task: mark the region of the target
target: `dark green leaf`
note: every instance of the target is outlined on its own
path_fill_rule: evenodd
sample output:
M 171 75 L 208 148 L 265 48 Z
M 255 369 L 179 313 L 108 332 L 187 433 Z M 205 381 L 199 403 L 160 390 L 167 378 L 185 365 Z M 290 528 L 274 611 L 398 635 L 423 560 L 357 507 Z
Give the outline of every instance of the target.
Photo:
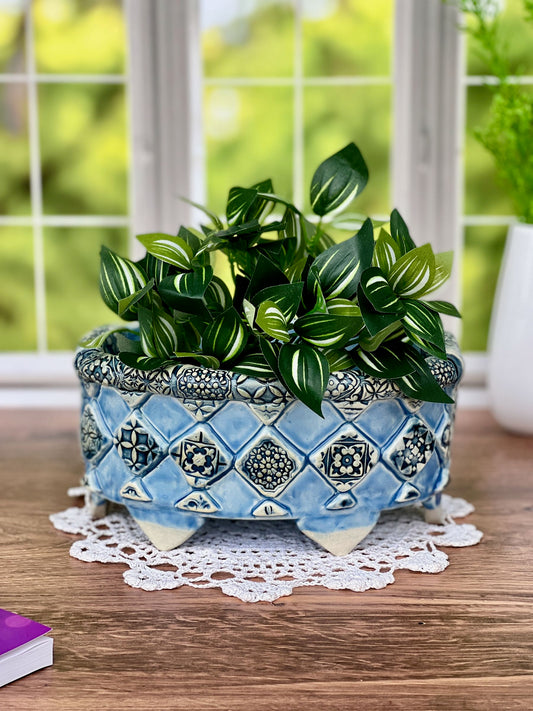
M 410 397 L 430 402 L 450 403 L 454 402 L 440 386 L 435 379 L 423 357 L 415 352 L 411 352 L 409 359 L 415 368 L 412 373 L 404 375 L 396 381 L 403 393 Z
M 333 348 L 323 349 L 323 353 L 327 358 L 331 372 L 346 370 L 346 369 L 353 368 L 354 363 L 348 352 L 344 348 L 337 349 Z
M 377 336 L 383 330 L 388 328 L 393 324 L 397 324 L 400 318 L 398 314 L 385 314 L 376 311 L 366 297 L 360 285 L 358 291 L 358 300 L 363 320 L 366 327 L 371 337 Z
M 232 306 L 232 297 L 225 283 L 218 276 L 213 276 L 207 287 L 205 294 L 205 299 L 207 306 L 212 313 L 220 313 L 226 310 Z
M 143 259 L 136 263 L 143 269 L 148 279 L 153 279 L 156 284 L 159 284 L 168 274 L 170 268 L 169 264 L 162 261 L 147 252 Z
M 435 301 L 423 301 L 427 306 L 433 310 L 446 315 L 454 317 L 461 318 L 461 314 L 454 305 L 446 301 L 433 300 Z
M 253 303 L 253 299 L 258 292 L 270 286 L 285 284 L 289 283 L 287 278 L 277 265 L 265 256 L 260 254 L 258 258 L 245 295 L 246 298 Z
M 329 376 L 329 366 L 327 358 L 319 351 L 306 344 L 299 344 L 295 345 L 286 343 L 282 346 L 279 356 L 279 368 L 284 382 L 290 392 L 299 399 L 318 415 L 322 416 L 321 404 Z
M 340 298 L 335 298 L 333 299 L 327 299 L 327 305 L 328 313 L 340 316 L 344 316 L 361 317 L 361 310 L 355 302 L 348 299 Z
M 120 361 L 131 368 L 136 368 L 140 370 L 152 370 L 169 366 L 173 364 L 172 360 L 155 357 L 150 357 L 130 352 L 120 352 L 119 357 Z
M 154 307 L 151 310 L 143 307 L 139 307 L 138 312 L 140 336 L 141 343 L 144 354 L 150 357 L 163 358 L 169 358 L 178 348 L 178 336 L 175 322 L 169 314 L 164 311 Z
M 366 335 L 359 338 L 359 346 L 366 351 L 375 351 L 384 341 L 393 339 L 393 337 L 403 335 L 403 329 L 400 322 L 396 321 L 387 326 L 378 332 L 374 336 Z
M 400 340 L 384 343 L 376 351 L 369 352 L 358 349 L 351 352 L 355 364 L 365 373 L 374 376 L 388 379 L 401 377 L 408 374 L 414 370 L 414 366 L 406 357 L 407 347 Z
M 213 267 L 209 266 L 197 267 L 193 271 L 166 277 L 159 286 L 159 292 L 163 300 L 173 308 L 185 313 L 194 314 L 210 321 L 211 315 L 206 306 L 205 294 L 213 277 Z
M 243 350 L 246 345 L 247 335 L 244 325 L 236 310 L 232 307 L 214 319 L 206 328 L 203 334 L 202 341 L 202 353 L 213 355 L 222 362 L 230 361 L 236 358 Z
M 404 307 L 402 302 L 391 288 L 385 276 L 379 267 L 370 267 L 361 274 L 361 287 L 365 295 L 376 311 L 384 313 L 397 314 L 404 312 Z
M 444 332 L 440 316 L 423 302 L 410 299 L 404 299 L 405 313 L 401 320 L 404 327 L 407 333 L 434 344 L 441 351 L 445 351 Z
M 214 369 L 218 369 L 220 366 L 220 361 L 216 357 L 193 351 L 178 351 L 173 354 L 180 360 L 188 362 L 192 361 L 196 362 L 205 367 Z
M 416 248 L 416 246 L 410 235 L 406 224 L 397 209 L 392 210 L 390 223 L 391 231 L 391 235 L 393 239 L 400 248 L 401 256 Z
M 250 188 L 236 187 L 231 188 L 229 192 L 226 210 L 227 221 L 229 225 L 241 224 L 256 219 L 264 219 L 266 213 L 271 210 L 273 203 L 267 199 L 259 195 L 259 193 L 271 193 L 273 190 L 272 181 L 269 179 L 255 185 Z
M 236 364 L 232 366 L 232 370 L 235 372 L 254 377 L 269 378 L 277 377 L 266 361 L 263 353 L 251 353 L 244 357 Z
M 295 282 L 287 284 L 283 284 L 275 286 L 267 287 L 256 294 L 253 299 L 254 306 L 264 301 L 270 301 L 276 304 L 280 308 L 287 323 L 290 323 L 296 314 L 301 301 L 304 284 L 303 282 Z
M 312 314 L 307 314 L 297 319 L 294 325 L 295 332 L 305 340 L 315 346 L 327 348 L 334 346 L 340 347 L 345 344 L 358 333 L 363 325 L 362 319 L 358 317 L 341 316 L 330 314 L 317 312 Z
M 154 285 L 154 279 L 152 278 L 143 288 L 137 291 L 133 294 L 118 301 L 118 315 L 121 316 L 129 310 L 135 305 L 149 292 L 153 289 Z
M 266 361 L 271 369 L 275 374 L 277 378 L 281 380 L 281 376 L 278 363 L 279 357 L 279 345 L 271 342 L 266 337 L 260 336 L 259 340 L 261 351 Z
M 312 209 L 315 214 L 322 216 L 334 210 L 340 209 L 364 189 L 368 180 L 368 168 L 358 148 L 354 143 L 350 143 L 344 148 L 327 159 L 318 167 L 313 176 L 311 183 L 310 197 Z
M 329 298 L 341 297 L 350 298 L 355 294 L 362 272 L 371 265 L 374 244 L 373 231 L 371 220 L 367 219 L 357 234 L 342 243 L 335 245 L 318 255 L 313 263 L 313 269 L 319 280 L 325 296 Z

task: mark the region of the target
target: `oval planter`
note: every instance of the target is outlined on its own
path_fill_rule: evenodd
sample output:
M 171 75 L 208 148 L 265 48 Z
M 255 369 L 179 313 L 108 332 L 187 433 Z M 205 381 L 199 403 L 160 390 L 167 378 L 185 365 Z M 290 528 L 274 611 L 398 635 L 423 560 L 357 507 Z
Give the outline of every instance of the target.
M 86 468 L 87 499 L 94 516 L 104 515 L 108 501 L 124 504 L 155 547 L 168 550 L 183 543 L 211 517 L 238 519 L 294 519 L 302 532 L 335 555 L 346 555 L 373 529 L 382 510 L 423 502 L 428 520 L 440 522 L 440 493 L 449 480 L 449 453 L 455 406 L 415 401 L 402 395 L 393 382 L 365 376 L 356 370 L 332 373 L 325 396 L 322 419 L 289 395 L 279 382 L 262 380 L 225 371 L 182 365 L 154 371 L 141 371 L 122 364 L 117 356 L 100 348 L 78 350 L 75 365 L 82 385 L 81 442 Z M 462 362 L 456 343 L 447 335 L 448 360 L 428 359 L 433 374 L 453 398 L 462 372 Z
M 488 375 L 490 405 L 495 418 L 503 427 L 517 434 L 533 435 L 533 370 L 531 366 L 533 355 L 533 332 L 531 318 L 533 295 L 533 225 L 518 224 L 510 226 L 499 277 L 490 329 Z

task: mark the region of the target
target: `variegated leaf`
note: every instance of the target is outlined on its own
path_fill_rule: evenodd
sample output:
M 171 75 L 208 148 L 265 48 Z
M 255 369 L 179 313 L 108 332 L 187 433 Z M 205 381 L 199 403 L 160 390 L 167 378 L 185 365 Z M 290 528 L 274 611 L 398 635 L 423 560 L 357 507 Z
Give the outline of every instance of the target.
M 414 248 L 402 256 L 395 264 L 390 272 L 388 280 L 391 287 L 396 294 L 405 297 L 417 298 L 427 292 L 432 286 L 435 276 L 435 257 L 430 245 L 427 244 L 420 247 Z
M 255 324 L 256 310 L 255 306 L 250 302 L 246 299 L 243 299 L 243 310 L 246 320 L 251 328 L 253 329 Z
M 375 351 L 381 344 L 387 340 L 391 340 L 394 338 L 403 334 L 403 329 L 399 321 L 395 321 L 376 333 L 375 335 L 365 335 L 364 337 L 360 337 L 359 344 L 362 349 L 366 351 Z
M 205 300 L 208 307 L 213 313 L 219 313 L 226 310 L 232 306 L 232 298 L 228 288 L 224 282 L 218 276 L 213 276 L 209 282 L 205 294 Z
M 259 336 L 259 342 L 262 353 L 267 363 L 278 379 L 281 379 L 281 375 L 279 369 L 279 363 L 278 365 L 280 347 L 279 344 L 272 342 L 263 336 Z
M 446 301 L 435 300 L 431 301 L 423 301 L 427 306 L 433 310 L 446 315 L 454 317 L 461 318 L 461 314 L 454 305 Z
M 391 213 L 390 227 L 391 229 L 391 236 L 398 246 L 399 246 L 401 255 L 403 255 L 416 248 L 416 246 L 410 235 L 406 224 L 397 209 L 393 209 Z
M 188 270 L 192 267 L 193 251 L 187 242 L 179 236 L 175 236 L 163 233 L 150 233 L 137 236 L 138 241 L 141 242 L 148 252 L 162 261 L 172 265 L 182 270 Z
M 277 304 L 268 300 L 261 303 L 257 309 L 256 318 L 257 325 L 267 334 L 273 338 L 285 342 L 290 342 L 290 336 L 288 330 L 288 325 L 283 313 Z
M 449 278 L 451 274 L 453 263 L 453 251 L 448 251 L 435 254 L 435 275 L 429 287 L 423 292 L 426 294 L 433 292 L 445 283 Z
M 390 234 L 383 229 L 381 229 L 377 240 L 376 241 L 374 251 L 373 264 L 381 269 L 385 276 L 388 277 L 394 265 L 401 255 L 401 251 L 400 247 L 392 238 Z
M 315 346 L 327 348 L 328 347 L 345 345 L 351 338 L 355 337 L 363 325 L 362 319 L 358 317 L 340 316 L 316 312 L 318 313 L 308 314 L 301 317 L 295 322 L 294 326 L 295 332 L 305 340 Z
M 432 402 L 445 403 L 450 404 L 454 402 L 440 386 L 433 376 L 427 364 L 422 356 L 411 348 L 407 359 L 413 364 L 413 371 L 396 380 L 397 383 L 403 393 L 412 398 Z
M 223 224 L 219 217 L 213 212 L 204 206 L 185 197 L 181 196 L 179 197 L 183 201 L 199 210 L 209 217 L 216 229 L 223 229 Z
M 214 356 L 208 355 L 194 351 L 178 351 L 173 354 L 179 359 L 190 362 L 191 360 L 198 363 L 203 366 L 208 368 L 217 369 L 220 367 L 220 361 Z
M 138 312 L 141 344 L 144 354 L 150 357 L 161 358 L 169 358 L 178 348 L 178 338 L 176 325 L 171 316 L 164 311 L 156 308 L 150 310 L 143 307 L 139 307 Z
M 354 362 L 364 373 L 378 377 L 389 379 L 401 377 L 408 374 L 414 370 L 414 365 L 405 358 L 406 347 L 400 341 L 396 341 L 382 344 L 377 350 L 370 352 L 359 349 L 352 351 L 352 355 Z
M 368 300 L 360 284 L 358 291 L 358 302 L 361 309 L 362 319 L 371 337 L 375 336 L 393 324 L 399 323 L 400 315 L 394 313 L 390 314 L 377 312 Z
M 373 230 L 371 220 L 367 219 L 357 234 L 351 238 L 322 252 L 313 262 L 312 268 L 319 280 L 322 290 L 327 298 L 334 298 L 339 297 L 350 298 L 355 294 L 362 272 L 371 265 L 374 246 Z
M 316 413 L 322 416 L 321 405 L 325 389 L 327 385 L 330 370 L 327 358 L 319 351 L 306 344 L 287 344 L 282 345 L 279 356 L 279 368 L 284 382 L 289 391 Z
M 235 372 L 254 377 L 269 378 L 274 378 L 275 374 L 266 361 L 263 353 L 252 353 L 243 357 L 237 364 L 233 365 L 232 370 Z
M 100 293 L 105 304 L 115 313 L 119 313 L 119 302 L 144 288 L 148 282 L 144 272 L 130 260 L 121 257 L 103 245 L 100 252 L 101 260 L 99 282 Z M 136 318 L 135 314 L 126 312 L 121 316 L 126 320 L 132 320 Z
M 125 313 L 141 300 L 144 296 L 152 290 L 154 286 L 154 279 L 152 278 L 145 286 L 129 296 L 119 300 L 118 305 L 118 315 L 121 316 Z
M 141 355 L 131 352 L 120 352 L 119 357 L 120 361 L 131 368 L 136 368 L 140 370 L 151 370 L 166 367 L 172 364 L 172 360 L 156 357 L 152 357 Z
M 365 270 L 361 276 L 361 287 L 365 295 L 376 311 L 383 313 L 396 314 L 401 313 L 405 310 L 403 304 L 391 287 L 385 276 L 379 267 L 370 267 Z
M 311 183 L 310 197 L 312 209 L 315 214 L 322 216 L 335 210 L 339 210 L 364 189 L 368 180 L 368 168 L 359 150 L 354 143 L 350 143 L 344 148 L 327 159 L 318 167 L 313 176 Z
M 344 348 L 337 349 L 333 348 L 323 349 L 323 353 L 327 358 L 331 372 L 346 370 L 346 369 L 353 368 L 354 363 L 348 352 Z
M 326 299 L 327 309 L 328 313 L 339 316 L 361 317 L 361 310 L 357 304 L 352 300 L 341 298 Z
M 79 341 L 79 345 L 84 348 L 99 348 L 111 334 L 115 334 L 124 330 L 124 326 L 114 326 L 111 327 L 99 329 L 95 332 L 88 334 L 88 336 Z
M 166 277 L 159 286 L 159 293 L 164 302 L 173 308 L 187 314 L 193 314 L 201 317 L 205 320 L 211 320 L 212 316 L 207 308 L 205 296 L 208 287 L 213 277 L 213 271 L 211 265 L 197 267 L 193 271 Z
M 203 334 L 201 351 L 205 354 L 213 355 L 221 362 L 230 361 L 238 356 L 243 350 L 246 344 L 247 334 L 243 323 L 236 310 L 232 307 L 214 319 L 206 328 Z
M 441 351 L 445 351 L 444 332 L 440 316 L 423 302 L 410 299 L 404 299 L 405 313 L 401 319 L 406 332 L 416 336 L 424 341 L 428 341 L 438 347 Z
M 287 284 L 283 284 L 275 286 L 267 287 L 256 294 L 253 299 L 253 303 L 257 305 L 264 301 L 270 301 L 276 304 L 281 311 L 287 323 L 290 323 L 296 314 L 301 301 L 304 284 L 303 282 L 295 282 Z

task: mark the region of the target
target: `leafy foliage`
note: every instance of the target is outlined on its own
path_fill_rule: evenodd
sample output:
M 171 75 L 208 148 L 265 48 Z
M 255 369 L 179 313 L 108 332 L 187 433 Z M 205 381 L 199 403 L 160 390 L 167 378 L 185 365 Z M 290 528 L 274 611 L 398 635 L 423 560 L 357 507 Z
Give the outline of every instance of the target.
M 451 254 L 434 254 L 429 243 L 417 248 L 401 215 L 394 209 L 389 225 L 381 225 L 378 236 L 370 218 L 359 222 L 359 228 L 349 239 L 335 245 L 324 229 L 323 218 L 364 189 L 369 173 L 359 149 L 352 143 L 321 164 L 312 179 L 311 201 L 320 221 L 316 224 L 305 218 L 298 208 L 276 194 L 270 179 L 246 188 L 235 186 L 229 192 L 225 223 L 210 211 L 203 209 L 211 224 L 201 225 L 201 233 L 182 226 L 176 236 L 158 233 L 139 236 L 148 254 L 136 264 L 103 247 L 101 255 L 101 291 L 105 302 L 118 316 L 139 321 L 138 338 L 126 337 L 112 330 L 123 362 L 145 370 L 175 363 L 195 363 L 205 367 L 222 368 L 256 377 L 278 377 L 294 396 L 319 414 L 330 371 L 356 367 L 368 375 L 396 380 L 402 391 L 412 397 L 439 402 L 451 401 L 435 380 L 424 359 L 429 355 L 446 358 L 443 328 L 439 314 L 460 315 L 452 305 L 442 301 L 424 301 L 420 298 L 435 290 L 451 273 Z M 209 261 L 215 250 L 227 255 L 236 281 L 231 290 L 214 273 Z M 103 344 L 106 334 L 100 334 L 91 346 Z
M 533 223 L 533 96 L 529 87 L 510 81 L 512 71 L 508 48 L 500 30 L 500 18 L 498 8 L 484 0 L 460 0 L 460 8 L 472 17 L 475 22 L 465 28 L 475 41 L 479 52 L 498 81 L 493 88 L 492 100 L 486 124 L 475 131 L 476 138 L 493 157 L 497 171 L 512 198 L 518 218 L 527 223 Z M 533 28 L 533 4 L 531 0 L 523 0 L 524 21 Z

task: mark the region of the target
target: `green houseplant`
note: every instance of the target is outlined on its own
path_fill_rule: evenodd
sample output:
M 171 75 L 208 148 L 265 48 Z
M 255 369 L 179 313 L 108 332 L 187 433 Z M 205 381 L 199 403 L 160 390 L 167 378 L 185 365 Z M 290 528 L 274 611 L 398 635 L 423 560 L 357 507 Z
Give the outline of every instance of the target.
M 352 143 L 322 163 L 314 174 L 310 194 L 312 208 L 319 221 L 311 223 L 296 206 L 276 195 L 270 179 L 247 188 L 235 187 L 229 191 L 225 221 L 205 209 L 211 223 L 202 226 L 202 231 L 181 227 L 177 235 L 157 233 L 137 236 L 148 252 L 146 257 L 135 263 L 101 247 L 100 294 L 109 308 L 122 318 L 139 320 L 139 338 L 132 338 L 118 329 L 120 358 L 126 365 L 147 369 L 189 362 L 261 377 L 277 377 L 294 396 L 319 413 L 329 373 L 357 366 L 365 374 L 394 380 L 406 395 L 428 401 L 451 402 L 428 370 L 426 356 L 446 357 L 444 333 L 439 313 L 459 316 L 454 306 L 446 302 L 422 299 L 441 286 L 451 273 L 452 252 L 434 254 L 429 243 L 417 248 L 398 210 L 392 212 L 389 226 L 375 228 L 370 219 L 365 220 L 356 234 L 336 245 L 327 232 L 326 216 L 339 211 L 366 187 L 369 171 L 358 148 Z M 234 280 L 231 291 L 210 266 L 210 255 L 219 250 L 228 257 Z M 109 334 L 105 332 L 81 345 L 100 345 Z M 271 220 L 272 211 L 281 208 L 283 214 Z
M 107 499 L 124 503 L 156 546 L 168 549 L 183 542 L 211 516 L 234 518 L 294 518 L 303 532 L 335 554 L 346 554 L 372 529 L 382 509 L 422 501 L 433 521 L 439 519 L 439 495 L 448 478 L 450 433 L 454 414 L 454 394 L 462 368 L 456 346 L 443 330 L 440 314 L 460 315 L 451 303 L 426 298 L 450 276 L 452 253 L 434 254 L 429 243 L 417 248 L 398 210 L 392 212 L 389 225 L 376 225 L 364 219 L 355 234 L 336 244 L 328 234 L 337 214 L 366 187 L 369 169 L 353 142 L 320 164 L 313 176 L 309 194 L 314 220 L 275 192 L 271 180 L 230 189 L 224 219 L 202 207 L 209 221 L 199 230 L 182 226 L 176 235 L 157 233 L 139 235 L 147 255 L 135 263 L 102 247 L 100 283 L 101 296 L 114 313 L 139 325 L 101 328 L 83 341 L 75 362 L 83 386 L 82 447 L 87 465 L 86 482 L 93 511 L 102 512 Z M 211 257 L 217 251 L 228 257 L 234 282 L 229 286 L 212 270 Z
M 496 419 L 506 428 L 522 434 L 533 434 L 533 381 L 530 364 L 533 353 L 533 337 L 530 326 L 530 304 L 533 297 L 533 284 L 531 277 L 533 266 L 533 94 L 530 87 L 513 78 L 508 48 L 502 29 L 501 8 L 478 0 L 470 0 L 461 2 L 461 7 L 471 21 L 465 27 L 495 80 L 491 86 L 492 98 L 485 124 L 474 132 L 480 143 L 492 156 L 502 187 L 512 199 L 518 224 L 510 226 L 497 287 L 490 327 L 488 380 L 491 406 Z M 533 0 L 523 0 L 523 26 L 530 34 L 533 27 Z M 509 353 L 521 354 L 512 369 L 508 368 Z

